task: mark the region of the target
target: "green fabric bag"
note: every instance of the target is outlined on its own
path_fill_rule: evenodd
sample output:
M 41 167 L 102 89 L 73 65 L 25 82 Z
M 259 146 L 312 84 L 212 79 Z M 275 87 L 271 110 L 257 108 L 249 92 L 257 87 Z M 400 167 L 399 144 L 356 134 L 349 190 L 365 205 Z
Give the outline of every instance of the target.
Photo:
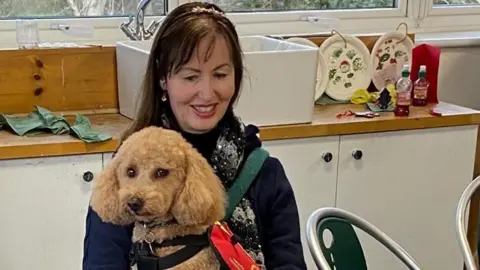
M 239 175 L 235 180 L 233 184 L 228 190 L 228 204 L 224 220 L 229 219 L 233 213 L 236 207 L 244 196 L 253 181 L 257 176 L 263 166 L 264 162 L 266 161 L 269 156 L 269 154 L 265 149 L 261 148 L 256 148 L 248 157 Z

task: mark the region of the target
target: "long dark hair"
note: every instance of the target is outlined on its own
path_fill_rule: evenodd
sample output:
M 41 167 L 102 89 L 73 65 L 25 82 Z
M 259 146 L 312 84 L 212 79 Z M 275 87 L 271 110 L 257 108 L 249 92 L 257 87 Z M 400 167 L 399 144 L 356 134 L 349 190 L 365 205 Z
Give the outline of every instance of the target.
M 121 140 L 124 140 L 133 133 L 145 127 L 153 125 L 161 127 L 161 115 L 166 114 L 174 129 L 179 129 L 171 110 L 169 102 L 164 102 L 160 99 L 166 90 L 161 88 L 160 81 L 167 79 L 169 75 L 177 73 L 183 65 L 189 62 L 200 42 L 207 37 L 212 36 L 207 54 L 208 58 L 213 48 L 216 34 L 222 36 L 226 41 L 234 67 L 235 91 L 226 114 L 233 114 L 233 106 L 238 98 L 243 75 L 243 56 L 240 45 L 238 35 L 232 22 L 226 17 L 224 12 L 216 4 L 197 2 L 191 2 L 179 6 L 166 16 L 154 38 L 142 87 L 137 105 L 136 116 L 131 125 L 123 134 Z

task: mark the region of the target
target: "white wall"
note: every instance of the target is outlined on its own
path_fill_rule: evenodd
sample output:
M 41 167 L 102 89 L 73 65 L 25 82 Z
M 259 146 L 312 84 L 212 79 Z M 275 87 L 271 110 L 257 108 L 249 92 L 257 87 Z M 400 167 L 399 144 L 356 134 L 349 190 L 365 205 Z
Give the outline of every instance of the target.
M 438 88 L 439 99 L 443 101 L 480 110 L 480 46 L 475 47 L 442 48 L 439 76 L 439 90 Z

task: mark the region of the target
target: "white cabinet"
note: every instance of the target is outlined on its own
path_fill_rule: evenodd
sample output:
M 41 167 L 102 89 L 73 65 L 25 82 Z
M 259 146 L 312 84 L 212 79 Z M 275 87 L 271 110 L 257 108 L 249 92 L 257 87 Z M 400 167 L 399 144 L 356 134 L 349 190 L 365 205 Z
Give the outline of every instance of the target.
M 316 269 L 307 246 L 304 234 L 308 217 L 317 208 L 328 206 L 336 206 L 352 212 L 364 218 L 382 230 L 407 250 L 419 263 L 422 268 L 441 270 L 461 269 L 462 261 L 455 234 L 455 212 L 460 195 L 472 179 L 476 142 L 477 126 L 456 127 L 401 131 L 288 140 L 270 141 L 265 142 L 265 148 L 274 156 L 279 158 L 293 187 L 299 209 L 304 250 L 309 269 Z M 370 270 L 388 270 L 407 269 L 392 254 L 362 231 L 357 229 Z M 328 152 L 332 154 L 332 160 L 327 163 L 322 159 L 322 155 Z
M 368 220 L 405 248 L 418 262 L 423 269 L 450 270 L 462 268 L 462 261 L 455 234 L 455 212 L 460 195 L 472 179 L 477 131 L 476 126 L 442 128 L 343 136 L 340 137 L 340 147 L 336 206 L 352 212 Z M 360 236 L 370 270 L 407 269 L 384 248 L 361 232 Z M 351 154 L 356 150 L 362 151 L 363 156 L 358 161 Z
M 0 246 L 0 269 L 7 270 L 27 269 L 48 270 L 70 270 L 81 269 L 83 253 L 83 243 L 85 228 L 85 218 L 90 196 L 90 183 L 84 180 L 89 180 L 90 172 L 95 176 L 102 168 L 102 153 L 93 155 L 85 155 L 24 159 L 0 161 L 0 214 L 1 218 L 0 227 L 0 238 L 2 242 Z
M 310 214 L 319 207 L 334 206 L 335 202 L 339 140 L 338 136 L 320 137 L 316 138 L 287 140 L 271 141 L 264 142 L 265 149 L 273 156 L 277 157 L 281 162 L 294 191 L 299 210 L 303 249 L 308 267 L 308 269 L 315 269 L 315 265 L 310 255 L 305 236 L 306 222 Z M 324 158 L 328 161 L 329 156 L 332 159 L 327 163 Z

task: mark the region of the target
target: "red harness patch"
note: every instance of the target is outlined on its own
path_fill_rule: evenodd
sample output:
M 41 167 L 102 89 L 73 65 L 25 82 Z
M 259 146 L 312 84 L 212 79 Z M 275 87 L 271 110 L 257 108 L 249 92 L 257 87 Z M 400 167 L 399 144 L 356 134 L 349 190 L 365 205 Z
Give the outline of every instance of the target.
M 209 229 L 209 237 L 210 245 L 221 264 L 223 269 L 238 270 L 259 270 L 261 269 L 242 247 L 237 237 L 230 230 L 228 226 L 225 222 L 217 222 Z

